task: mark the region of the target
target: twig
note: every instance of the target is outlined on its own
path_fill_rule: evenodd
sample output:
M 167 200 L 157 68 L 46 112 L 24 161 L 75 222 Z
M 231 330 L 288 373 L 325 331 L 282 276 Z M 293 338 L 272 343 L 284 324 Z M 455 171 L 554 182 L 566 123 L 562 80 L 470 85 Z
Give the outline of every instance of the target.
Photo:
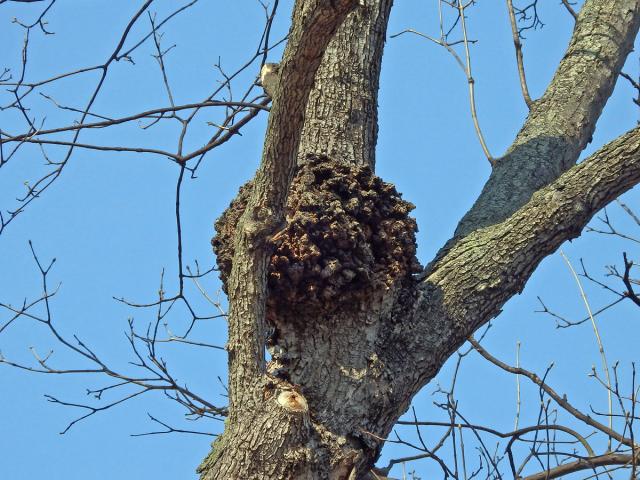
M 530 109 L 533 103 L 528 90 L 523 61 L 522 46 L 520 39 L 520 35 L 518 31 L 512 0 L 507 0 L 507 5 L 511 27 L 516 56 L 518 71 L 523 98 L 528 108 Z
M 571 5 L 568 0 L 561 0 L 567 11 L 572 15 L 575 20 L 577 20 L 578 15 Z
M 536 374 L 522 368 L 515 368 L 510 366 L 494 357 L 490 354 L 473 338 L 468 339 L 481 356 L 505 371 L 515 374 L 519 374 L 528 378 L 555 401 L 562 408 L 579 420 L 610 436 L 625 445 L 632 447 L 632 441 L 624 436 L 586 415 L 573 406 L 566 398 L 559 395 L 541 379 Z
M 561 249 L 560 254 L 567 265 L 577 285 L 592 325 L 601 358 L 603 369 L 604 369 L 608 387 L 608 409 L 610 416 L 612 413 L 612 405 L 611 382 L 608 364 L 604 348 L 595 319 L 592 313 L 588 300 L 578 276 L 570 261 Z M 609 428 L 613 430 L 612 418 L 609 416 Z M 608 450 L 611 450 L 611 436 L 609 438 Z
M 457 0 L 457 4 L 460 16 L 466 60 L 466 73 L 469 90 L 469 97 L 472 117 L 475 129 L 483 151 L 488 160 L 492 166 L 495 165 L 495 161 L 490 153 L 481 130 L 480 127 L 477 115 L 475 97 L 475 81 L 472 75 L 471 66 L 471 58 L 469 48 L 469 42 L 467 37 L 467 33 L 465 15 L 465 6 L 463 6 L 462 0 Z

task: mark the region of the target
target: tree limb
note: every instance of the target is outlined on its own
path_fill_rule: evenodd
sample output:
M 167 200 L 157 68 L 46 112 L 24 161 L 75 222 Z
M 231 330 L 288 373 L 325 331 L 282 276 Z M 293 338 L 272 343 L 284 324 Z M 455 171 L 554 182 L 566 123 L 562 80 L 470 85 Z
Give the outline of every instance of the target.
M 387 26 L 393 0 L 368 0 L 364 5 L 350 13 L 338 29 L 328 46 L 316 75 L 316 86 L 311 92 L 305 114 L 305 123 L 300 144 L 299 158 L 305 158 L 307 153 L 324 154 L 336 160 L 375 167 L 375 151 L 378 131 L 377 112 L 379 79 Z
M 533 195 L 530 201 L 504 222 L 477 230 L 460 241 L 431 267 L 419 290 L 414 306 L 414 313 L 403 323 L 403 329 L 392 329 L 383 343 L 391 345 L 382 360 L 389 371 L 389 377 L 395 379 L 393 401 L 400 403 L 432 378 L 448 357 L 461 345 L 472 332 L 499 314 L 504 303 L 514 295 L 520 292 L 540 261 L 553 252 L 565 241 L 577 237 L 593 216 L 608 203 L 640 182 L 640 127 L 637 127 L 602 148 L 583 162 L 573 167 L 554 182 Z M 407 364 L 412 365 L 412 374 L 403 373 Z M 402 362 L 397 359 L 398 351 L 402 351 Z
M 523 478 L 523 480 L 549 480 L 560 477 L 583 470 L 591 470 L 597 467 L 616 465 L 631 465 L 634 455 L 612 452 L 594 457 L 580 459 L 576 461 L 567 463 Z
M 460 238 L 477 229 L 503 221 L 529 200 L 534 192 L 553 181 L 576 162 L 580 153 L 590 141 L 601 112 L 612 92 L 627 55 L 631 50 L 640 25 L 640 0 L 615 0 L 607 2 L 587 0 L 581 10 L 568 48 L 542 98 L 533 102 L 529 116 L 506 154 L 498 160 L 477 201 L 457 226 L 455 237 Z

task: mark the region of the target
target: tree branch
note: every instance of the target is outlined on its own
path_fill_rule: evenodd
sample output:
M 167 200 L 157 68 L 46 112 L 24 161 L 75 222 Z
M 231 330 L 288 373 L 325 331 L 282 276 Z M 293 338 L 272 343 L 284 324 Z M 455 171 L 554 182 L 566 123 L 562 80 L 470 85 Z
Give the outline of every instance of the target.
M 511 0 L 507 0 L 507 5 L 515 50 L 518 71 L 521 89 L 525 103 L 530 110 L 533 102 L 530 96 L 526 79 L 522 50 L 522 45 L 520 39 L 520 31 L 518 30 L 517 21 L 515 17 L 514 8 Z
M 305 123 L 300 145 L 299 158 L 305 158 L 308 153 L 325 154 L 333 159 L 355 164 L 375 166 L 375 150 L 378 132 L 377 111 L 380 68 L 388 21 L 392 4 L 392 0 L 368 0 L 365 5 L 351 12 L 338 29 L 327 47 L 316 76 L 316 87 L 311 91 L 305 114 Z
M 583 470 L 591 470 L 597 467 L 616 465 L 631 465 L 633 459 L 633 455 L 629 454 L 611 452 L 606 454 L 601 455 L 594 457 L 580 459 L 576 461 L 564 464 L 523 478 L 523 480 L 549 480 L 560 477 Z
M 494 357 L 488 352 L 474 339 L 470 337 L 469 341 L 478 352 L 482 356 L 491 363 L 510 373 L 522 375 L 528 378 L 554 400 L 561 407 L 579 420 L 597 429 L 623 444 L 633 448 L 633 442 L 611 428 L 593 419 L 576 408 L 565 398 L 560 396 L 557 392 L 546 384 L 539 376 L 534 373 L 519 367 L 512 367 Z M 589 452 L 593 455 L 593 450 Z
M 466 339 L 472 332 L 499 314 L 504 303 L 514 295 L 520 292 L 540 261 L 553 252 L 565 241 L 577 237 L 593 216 L 608 203 L 640 182 L 640 126 L 605 146 L 586 160 L 575 166 L 550 185 L 535 193 L 529 202 L 504 222 L 475 231 L 460 241 L 440 259 L 431 266 L 418 292 L 413 314 L 405 321 L 402 329 L 391 329 L 384 340 L 388 353 L 381 358 L 389 372 L 389 378 L 397 378 L 393 388 L 393 401 L 400 403 L 411 397 L 423 385 L 433 377 L 444 362 Z M 405 369 L 408 363 L 417 371 L 408 384 L 406 375 L 399 374 L 395 369 Z M 396 357 L 398 350 L 403 352 L 401 363 Z
M 459 223 L 455 236 L 460 238 L 477 229 L 503 221 L 529 200 L 534 192 L 553 181 L 576 162 L 580 153 L 590 141 L 598 118 L 612 91 L 627 56 L 631 50 L 640 24 L 640 0 L 614 0 L 610 2 L 587 0 L 580 12 L 570 44 L 550 84 L 541 98 L 533 102 L 529 116 L 506 154 L 498 159 L 489 179 L 475 204 Z

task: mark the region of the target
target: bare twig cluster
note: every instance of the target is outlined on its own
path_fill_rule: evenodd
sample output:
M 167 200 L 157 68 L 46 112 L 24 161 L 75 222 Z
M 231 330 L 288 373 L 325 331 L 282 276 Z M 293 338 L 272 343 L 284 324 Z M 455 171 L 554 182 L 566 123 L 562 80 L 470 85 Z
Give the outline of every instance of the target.
M 177 164 L 181 179 L 186 170 L 193 178 L 208 153 L 240 133 L 241 129 L 262 111 L 268 110 L 268 100 L 252 81 L 239 95 L 234 94 L 233 82 L 242 73 L 253 69 L 257 72 L 271 49 L 286 39 L 271 43 L 270 33 L 278 2 L 271 7 L 263 6 L 265 13 L 265 25 L 254 53 L 235 72 L 227 73 L 218 59 L 216 67 L 223 79 L 205 98 L 183 105 L 176 104 L 165 59 L 175 46 L 164 48 L 162 29 L 174 18 L 195 5 L 200 0 L 192 0 L 182 5 L 161 19 L 151 12 L 154 0 L 146 0 L 124 27 L 111 53 L 104 62 L 57 74 L 43 79 L 29 79 L 30 39 L 36 26 L 44 36 L 54 34 L 47 29 L 46 15 L 55 7 L 56 0 L 51 0 L 32 23 L 14 20 L 25 32 L 20 65 L 16 68 L 4 67 L 0 76 L 0 87 L 7 88 L 8 100 L 0 100 L 0 112 L 18 112 L 23 124 L 22 131 L 13 131 L 4 127 L 0 129 L 0 169 L 20 156 L 33 154 L 24 148 L 28 145 L 36 145 L 47 169 L 40 177 L 24 182 L 27 189 L 13 208 L 0 208 L 0 234 L 32 202 L 41 196 L 60 176 L 77 149 L 84 149 L 111 152 L 129 152 L 159 156 Z M 95 111 L 94 105 L 108 81 L 111 70 L 119 62 L 135 63 L 133 55 L 148 43 L 152 44 L 169 105 L 114 118 Z M 105 145 L 81 141 L 80 136 L 88 130 L 111 128 L 116 125 L 134 125 L 143 130 L 171 122 L 177 126 L 176 147 L 173 151 L 137 146 Z M 62 81 L 80 80 L 92 73 L 97 73 L 98 77 L 84 105 L 63 105 L 45 90 Z M 215 130 L 212 136 L 199 147 L 187 151 L 185 139 L 192 125 L 201 120 L 211 108 L 224 108 L 223 122 L 208 122 Z M 47 118 L 55 112 L 70 112 L 78 116 L 69 124 L 49 127 Z M 43 98 L 49 102 L 53 112 L 36 111 L 33 105 Z M 148 22 L 147 32 L 136 39 L 132 31 L 142 28 L 144 21 Z
M 443 478 L 462 479 L 480 478 L 493 479 L 507 478 L 533 480 L 556 478 L 583 471 L 587 475 L 580 478 L 592 478 L 622 469 L 631 471 L 631 478 L 635 478 L 640 455 L 635 438 L 638 400 L 635 365 L 631 366 L 628 384 L 623 388 L 619 381 L 619 365 L 612 367 L 614 381 L 611 386 L 594 372 L 592 377 L 616 399 L 617 409 L 612 412 L 583 411 L 569 401 L 566 394 L 559 394 L 547 381 L 554 364 L 548 367 L 542 376 L 519 366 L 511 366 L 490 354 L 479 342 L 470 338 L 471 347 L 459 352 L 450 387 L 446 389 L 439 387 L 435 393 L 443 396 L 444 401 L 435 401 L 434 405 L 444 413 L 445 419 L 440 421 L 421 421 L 413 408 L 411 419 L 399 421 L 393 438 L 387 439 L 388 443 L 401 444 L 417 453 L 393 459 L 379 471 L 386 475 L 394 465 L 430 459 L 441 470 Z M 483 358 L 518 380 L 518 395 L 520 391 L 519 378 L 528 379 L 539 393 L 534 403 L 538 405 L 537 420 L 534 424 L 507 431 L 493 425 L 483 425 L 470 421 L 455 395 L 456 382 L 461 362 L 472 351 L 478 352 Z M 403 438 L 398 431 L 404 428 L 413 430 L 416 441 Z M 602 417 L 607 422 L 615 420 L 615 429 L 592 417 Z M 521 412 L 518 396 L 517 417 Z M 605 447 L 598 451 L 603 442 Z
M 219 313 L 203 316 L 192 311 L 193 318 L 187 332 L 178 335 L 172 332 L 167 321 L 167 316 L 179 297 L 165 298 L 163 280 L 161 279 L 157 301 L 144 305 L 126 304 L 155 309 L 155 319 L 142 331 L 136 330 L 133 319 L 129 319 L 126 335 L 132 356 L 130 363 L 131 370 L 124 371 L 111 366 L 86 343 L 75 334 L 69 339 L 59 328 L 53 314 L 52 301 L 59 291 L 59 286 L 52 289 L 49 285 L 49 276 L 55 263 L 55 258 L 47 264 L 42 263 L 30 241 L 31 251 L 41 277 L 42 295 L 35 300 L 25 301 L 19 307 L 0 301 L 0 311 L 8 313 L 9 317 L 0 324 L 0 333 L 20 319 L 35 322 L 44 326 L 60 349 L 73 355 L 86 366 L 77 368 L 61 368 L 54 365 L 54 348 L 43 356 L 31 347 L 34 362 L 30 364 L 14 361 L 0 354 L 0 363 L 23 370 L 43 374 L 66 375 L 88 374 L 110 379 L 105 386 L 86 389 L 86 394 L 96 400 L 95 404 L 64 401 L 52 395 L 45 395 L 50 402 L 80 409 L 84 412 L 68 424 L 61 433 L 65 433 L 78 422 L 146 393 L 160 392 L 186 409 L 188 418 L 193 419 L 203 418 L 218 419 L 226 415 L 226 407 L 215 405 L 176 379 L 160 350 L 162 345 L 173 342 L 220 350 L 224 347 L 193 340 L 189 335 L 196 321 L 225 317 L 219 302 L 213 302 Z M 212 271 L 198 272 L 189 276 L 199 288 L 198 280 Z M 118 391 L 116 399 L 106 400 L 107 395 L 115 395 Z M 188 306 L 187 300 L 183 295 L 182 300 Z
M 466 11 L 475 4 L 474 0 L 466 2 L 459 0 L 438 0 L 438 11 L 440 26 L 440 31 L 438 37 L 428 35 L 411 28 L 390 36 L 394 38 L 407 33 L 414 34 L 426 39 L 446 49 L 454 58 L 459 67 L 464 71 L 467 81 L 471 116 L 477 136 L 484 154 L 489 162 L 493 165 L 495 161 L 490 152 L 483 135 L 478 118 L 475 95 L 475 80 L 472 73 L 470 46 L 476 40 L 469 40 L 466 21 Z M 446 10 L 446 6 L 454 11 L 453 19 L 449 24 Z M 464 61 L 455 49 L 457 45 L 462 45 L 464 49 Z M 454 40 L 450 38 L 458 28 L 462 38 Z
M 508 3 L 509 7 L 513 12 L 518 22 L 517 33 L 520 38 L 524 38 L 523 35 L 525 31 L 541 28 L 545 25 L 544 24 L 541 19 L 538 10 L 538 0 L 533 0 L 525 3 L 527 4 L 522 6 L 514 5 L 510 0 Z M 568 2 L 564 4 L 568 6 Z
M 610 299 L 600 306 L 591 310 L 587 316 L 577 319 L 570 319 L 550 308 L 542 299 L 538 298 L 541 305 L 539 312 L 549 315 L 555 320 L 557 328 L 567 328 L 577 326 L 593 320 L 601 314 L 624 301 L 629 300 L 640 307 L 640 299 L 636 290 L 639 280 L 634 277 L 633 270 L 638 264 L 630 259 L 626 251 L 621 253 L 622 265 L 605 265 L 606 273 L 604 279 L 599 278 L 588 270 L 583 259 L 580 260 L 580 271 L 578 276 L 609 294 Z M 615 224 L 607 209 L 604 209 L 596 218 L 595 222 L 586 227 L 586 231 L 606 236 L 619 238 L 633 245 L 640 243 L 640 237 L 619 228 Z M 640 228 L 640 219 L 630 207 L 618 199 L 616 204 L 632 223 Z M 609 281 L 612 278 L 614 282 Z
M 188 266 L 183 259 L 181 201 L 186 179 L 195 177 L 202 162 L 211 150 L 227 142 L 262 111 L 268 111 L 269 100 L 251 81 L 238 96 L 233 83 L 241 73 L 260 68 L 270 50 L 284 41 L 270 42 L 271 27 L 277 11 L 278 1 L 269 6 L 263 4 L 265 23 L 256 49 L 244 64 L 229 74 L 218 59 L 215 67 L 223 79 L 205 98 L 184 105 L 176 104 L 167 57 L 176 45 L 165 46 L 163 28 L 178 15 L 197 4 L 199 0 L 188 1 L 161 19 L 151 10 L 154 0 L 146 0 L 125 25 L 111 54 L 104 63 L 60 73 L 46 79 L 32 80 L 28 78 L 30 38 L 37 27 L 43 35 L 51 35 L 46 18 L 57 2 L 50 0 L 33 22 L 13 21 L 26 31 L 20 65 L 17 69 L 5 68 L 0 75 L 0 86 L 8 90 L 10 99 L 0 106 L 0 112 L 18 112 L 23 120 L 23 133 L 0 129 L 0 175 L 6 165 L 32 153 L 24 147 L 36 144 L 48 170 L 40 177 L 25 183 L 28 191 L 18 199 L 16 208 L 0 210 L 0 234 L 33 201 L 41 196 L 60 176 L 77 148 L 116 152 L 132 152 L 161 156 L 177 165 L 175 196 L 175 218 L 177 234 L 177 276 L 174 287 L 166 287 L 164 271 L 161 275 L 157 299 L 149 302 L 136 302 L 121 297 L 113 299 L 130 307 L 153 312 L 153 318 L 142 331 L 129 319 L 126 336 L 133 358 L 127 371 L 112 366 L 75 335 L 70 339 L 60 331 L 50 306 L 59 289 L 50 287 L 49 278 L 55 259 L 45 266 L 30 243 L 30 247 L 42 281 L 42 294 L 17 306 L 0 298 L 0 335 L 18 321 L 32 321 L 45 326 L 57 346 L 44 356 L 32 348 L 34 363 L 15 361 L 0 354 L 0 363 L 31 372 L 60 375 L 87 374 L 110 379 L 106 385 L 86 390 L 95 402 L 69 402 L 47 394 L 49 402 L 81 409 L 83 413 L 68 424 L 63 433 L 82 420 L 144 394 L 158 391 L 185 408 L 188 419 L 208 418 L 218 420 L 227 414 L 227 406 L 215 404 L 177 380 L 161 352 L 169 344 L 186 344 L 194 347 L 224 351 L 224 347 L 194 338 L 195 327 L 200 322 L 227 318 L 221 300 L 210 296 L 200 281 L 216 272 L 215 268 L 202 268 L 198 262 Z M 108 79 L 114 64 L 124 61 L 135 64 L 133 54 L 148 44 L 153 47 L 168 105 L 114 118 L 94 111 L 93 106 Z M 80 136 L 87 131 L 131 124 L 144 132 L 160 124 L 171 122 L 177 126 L 177 148 L 173 151 L 115 145 L 100 145 L 81 141 Z M 84 106 L 64 105 L 44 90 L 58 82 L 81 77 L 90 72 L 97 72 L 99 77 Z M 191 127 L 212 108 L 224 108 L 223 122 L 207 122 L 216 132 L 200 147 L 188 152 L 184 141 Z M 69 124 L 47 126 L 47 112 L 34 113 L 30 102 L 36 103 L 36 96 L 46 99 L 54 111 L 68 112 L 77 117 Z M 54 352 L 60 350 L 75 355 L 88 366 L 81 368 L 62 368 L 54 365 Z M 185 317 L 179 312 L 187 312 L 187 327 L 176 333 L 170 325 L 169 315 Z M 167 429 L 152 434 L 174 432 L 203 433 L 172 427 L 150 415 L 151 420 Z M 135 39 L 132 32 L 142 29 L 147 22 L 146 33 Z M 207 312 L 201 314 L 203 297 Z M 173 288 L 175 293 L 166 293 Z

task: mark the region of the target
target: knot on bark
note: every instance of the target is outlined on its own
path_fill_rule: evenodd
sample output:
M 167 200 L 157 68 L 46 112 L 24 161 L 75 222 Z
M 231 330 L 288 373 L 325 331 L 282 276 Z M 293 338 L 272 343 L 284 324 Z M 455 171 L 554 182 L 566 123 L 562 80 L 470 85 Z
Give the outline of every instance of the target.
M 269 316 L 293 318 L 299 314 L 322 314 L 349 306 L 357 307 L 371 295 L 372 291 L 389 288 L 395 281 L 420 271 L 420 265 L 416 258 L 416 222 L 408 213 L 416 207 L 403 199 L 392 184 L 384 182 L 367 167 L 351 165 L 322 156 L 310 155 L 305 161 L 301 162 L 291 185 L 285 210 L 286 225 L 272 236 L 276 246 L 269 265 Z M 249 182 L 240 188 L 239 194 L 215 224 L 217 233 L 212 242 L 225 292 L 233 258 L 233 240 L 236 225 L 247 204 L 253 185 Z
M 281 391 L 277 398 L 277 401 L 286 411 L 296 413 L 308 413 L 308 405 L 306 400 L 304 396 L 297 392 L 292 390 Z

